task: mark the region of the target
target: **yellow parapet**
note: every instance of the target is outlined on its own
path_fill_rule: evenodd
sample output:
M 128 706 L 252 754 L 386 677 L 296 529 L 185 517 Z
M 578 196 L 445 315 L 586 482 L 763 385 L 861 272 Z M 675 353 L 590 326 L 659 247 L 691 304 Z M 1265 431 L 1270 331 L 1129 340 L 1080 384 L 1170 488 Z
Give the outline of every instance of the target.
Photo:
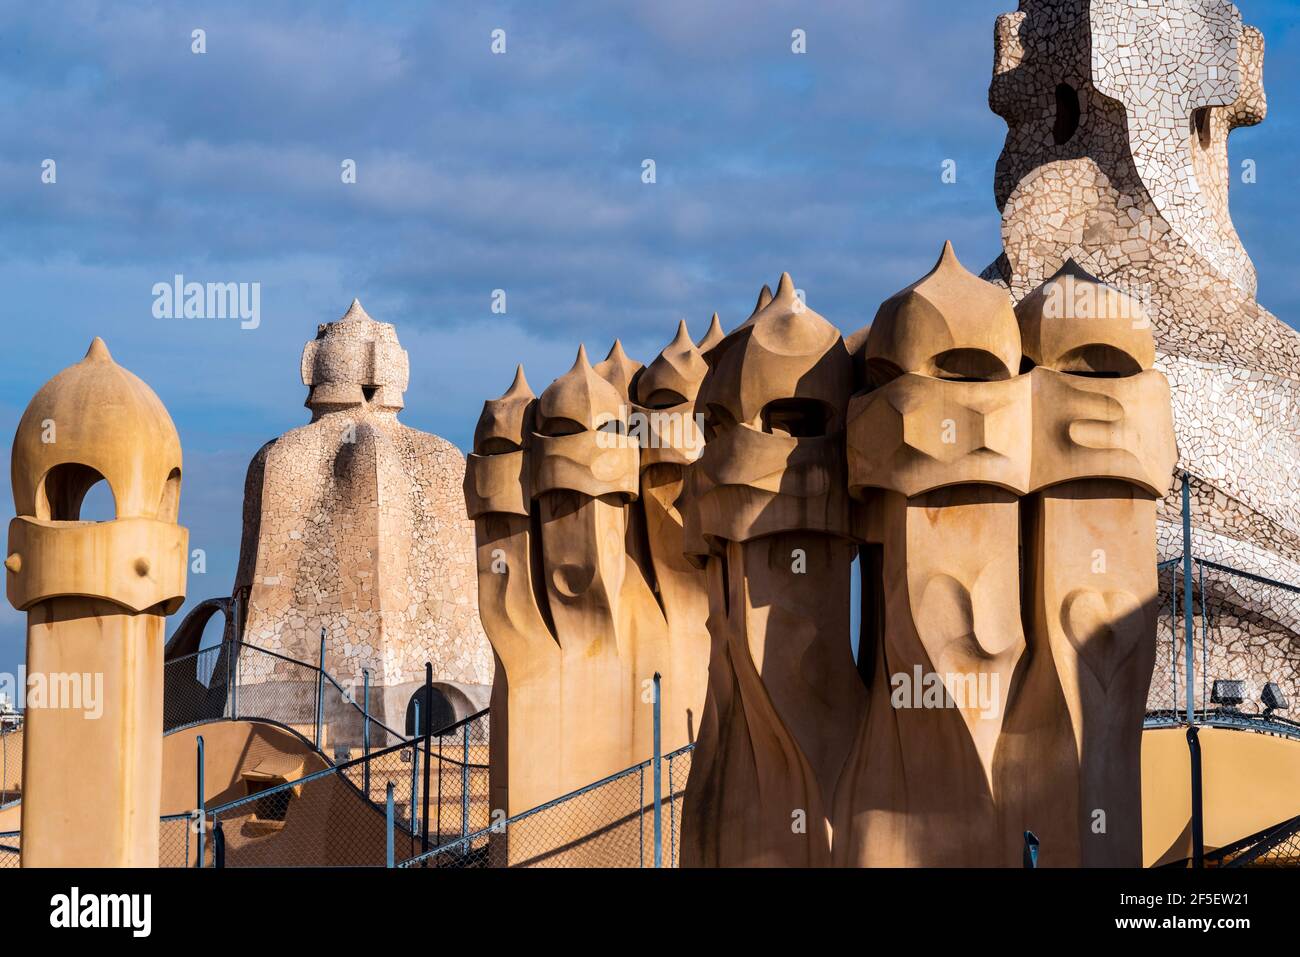
M 1199 733 L 1202 756 L 1205 849 L 1210 852 L 1300 814 L 1300 740 L 1248 731 L 1204 726 Z M 1184 727 L 1144 731 L 1142 751 L 1143 858 L 1145 867 L 1157 866 L 1191 858 L 1190 756 Z

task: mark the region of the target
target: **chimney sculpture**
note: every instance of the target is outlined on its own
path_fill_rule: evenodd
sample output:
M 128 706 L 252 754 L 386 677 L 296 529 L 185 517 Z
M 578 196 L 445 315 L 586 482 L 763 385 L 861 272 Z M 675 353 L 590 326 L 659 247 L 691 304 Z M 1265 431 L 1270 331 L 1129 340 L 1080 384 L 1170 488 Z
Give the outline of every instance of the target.
M 29 681 L 44 684 L 46 700 L 27 699 L 23 772 L 22 866 L 158 866 L 165 621 L 184 601 L 188 532 L 177 524 L 181 475 L 181 449 L 176 430 L 163 404 L 144 382 L 115 363 L 101 338 L 94 339 L 84 360 L 62 371 L 40 389 L 21 418 L 12 451 L 12 485 L 17 517 L 10 522 L 6 582 L 9 602 L 28 615 L 27 668 Z M 108 483 L 116 505 L 115 519 L 99 523 L 78 520 L 85 493 L 101 479 Z
M 871 709 L 837 797 L 836 860 L 845 864 L 938 866 L 986 864 L 995 826 L 994 764 L 1013 675 L 1026 645 L 1019 615 L 1019 497 L 1027 491 L 1030 472 L 1030 381 L 1020 375 L 1021 345 L 1015 317 L 1005 293 L 964 270 L 948 243 L 931 273 L 882 304 L 866 338 L 865 355 L 869 391 L 850 402 L 848 490 L 866 502 L 868 548 L 879 542 L 878 581 L 864 581 L 864 593 L 882 596 L 881 629 L 866 615 L 858 658 L 870 678 Z
M 653 678 L 662 675 L 662 746 L 665 753 L 692 741 L 701 717 L 709 646 L 702 575 L 683 559 L 678 501 L 683 471 L 703 444 L 689 411 L 705 369 L 697 346 L 679 331 L 678 337 L 648 369 L 629 359 L 617 342 L 607 359 L 593 367 L 582 348 L 572 368 L 535 399 L 521 368 L 504 396 L 484 403 L 466 473 L 464 497 L 477 534 L 480 613 L 498 661 L 492 696 L 492 806 L 516 814 L 650 757 L 653 747 Z M 579 854 L 582 834 L 573 834 Z
M 828 819 L 835 785 L 867 698 L 854 666 L 849 637 L 850 570 L 853 552 L 844 460 L 845 411 L 852 382 L 852 360 L 837 329 L 805 305 L 784 273 L 774 296 L 764 290 L 754 314 L 708 353 L 709 373 L 696 404 L 704 410 L 707 440 L 702 456 L 693 467 L 686 512 L 686 549 L 706 570 L 713 644 L 704 724 L 693 759 L 683 811 L 683 864 L 688 866 L 829 865 L 831 846 Z
M 1071 265 L 1013 309 L 1006 292 L 966 271 L 947 244 L 932 271 L 882 305 L 871 327 L 848 338 L 802 302 L 787 274 L 741 326 L 701 350 L 683 333 L 645 370 L 616 350 L 594 370 L 584 356 L 535 403 L 520 376 L 505 397 L 485 404 L 465 491 L 478 525 L 483 616 L 507 676 L 510 747 L 505 761 L 495 752 L 502 711 L 494 710 L 494 762 L 510 774 L 512 809 L 521 779 L 533 801 L 582 786 L 647 757 L 635 679 L 672 660 L 670 688 L 691 687 L 703 596 L 707 596 L 708 688 L 682 810 L 681 864 L 688 866 L 1020 866 L 1025 830 L 1040 835 L 1045 865 L 1138 865 L 1141 861 L 1141 726 L 1154 652 L 1156 597 L 1156 502 L 1169 488 L 1175 458 L 1168 383 L 1155 369 L 1149 321 L 1135 302 Z M 704 449 L 690 454 L 642 449 L 639 463 L 604 452 L 600 435 L 621 434 L 624 388 L 647 410 L 694 407 L 704 417 Z M 855 555 L 862 575 L 862 621 L 855 665 L 849 627 L 850 575 Z M 665 613 L 643 598 L 651 582 Z M 704 570 L 701 584 L 681 558 Z
M 1077 843 L 1078 859 L 1059 862 L 1089 866 L 1140 866 L 1142 860 L 1141 817 L 1141 726 L 1154 665 L 1157 606 L 1156 501 L 1169 491 L 1176 457 L 1169 383 L 1152 365 L 1155 353 L 1150 321 L 1139 303 L 1091 277 L 1072 261 L 1017 306 L 1033 395 L 1033 493 L 1022 505 L 1027 583 L 1025 607 L 1036 653 L 1052 661 L 1068 716 L 1078 780 L 1077 794 L 1043 795 L 1049 803 L 1026 809 L 1036 819 L 1050 819 L 1060 808 L 1078 805 L 1072 834 L 1061 835 L 1064 847 Z M 1049 689 L 1029 686 L 1025 696 L 1055 697 Z M 1021 776 L 1031 775 L 1033 755 L 1024 754 Z
M 450 442 L 404 424 L 399 418 L 409 380 L 409 360 L 393 324 L 374 320 L 355 299 L 340 319 L 320 324 L 302 351 L 300 370 L 312 419 L 266 443 L 250 461 L 245 485 L 243 542 L 234 590 L 244 614 L 238 630 L 245 642 L 298 661 L 317 662 L 324 632 L 324 668 L 331 676 L 350 681 L 356 697 L 364 690 L 363 672 L 369 672 L 370 713 L 390 728 L 416 733 L 414 705 L 423 701 L 426 663 L 433 665 L 434 707 L 421 703 L 420 731 L 438 731 L 487 705 L 493 664 L 475 606 L 472 527 L 461 515 L 464 457 Z M 240 683 L 305 702 L 294 723 L 309 733 L 314 717 L 314 680 L 288 661 L 261 655 L 241 661 Z M 359 754 L 365 743 L 360 711 L 347 698 L 330 692 L 321 703 L 320 747 L 328 751 L 346 747 Z

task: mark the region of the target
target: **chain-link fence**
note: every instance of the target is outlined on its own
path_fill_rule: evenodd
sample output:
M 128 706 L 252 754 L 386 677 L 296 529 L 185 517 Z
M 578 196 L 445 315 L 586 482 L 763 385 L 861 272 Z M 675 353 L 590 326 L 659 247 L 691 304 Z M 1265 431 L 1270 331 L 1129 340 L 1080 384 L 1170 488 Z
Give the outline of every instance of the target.
M 164 662 L 163 674 L 164 698 L 164 733 L 203 721 L 219 719 L 226 714 L 229 669 L 228 660 L 231 649 L 230 644 L 223 644 Z
M 197 816 L 189 814 L 164 816 L 160 819 L 159 856 L 161 867 L 188 867 L 197 866 Z M 21 832 L 17 831 L 0 832 L 0 869 L 18 868 L 20 864 Z
M 1300 867 L 1300 817 L 1296 817 L 1204 854 L 1205 867 L 1232 868 L 1284 867 L 1289 868 Z M 1186 860 L 1172 866 L 1186 866 Z
M 487 755 L 490 737 L 489 714 L 482 712 L 426 737 L 393 745 L 293 781 L 249 783 L 249 795 L 206 810 L 205 861 L 227 867 L 270 866 L 385 866 L 390 835 L 397 855 L 407 858 L 457 835 L 468 834 L 490 823 Z M 390 784 L 393 792 L 393 818 L 390 828 L 386 805 Z
M 164 868 L 179 867 L 199 867 L 199 827 L 200 817 L 194 813 L 185 814 L 165 815 L 160 820 L 159 847 L 159 866 Z
M 694 745 L 690 745 L 669 755 L 664 759 L 667 765 L 666 776 L 668 787 L 668 795 L 665 803 L 669 824 L 664 860 L 665 866 L 678 867 L 680 860 L 681 832 L 682 822 L 681 807 L 686 791 L 686 786 L 690 771 Z
M 675 866 L 679 861 L 681 807 L 693 744 L 663 757 L 659 763 L 661 801 L 656 815 L 654 759 L 648 760 L 520 814 L 501 820 L 400 863 L 402 867 L 460 868 L 465 867 L 585 867 L 608 868 L 654 867 L 657 849 L 663 866 Z
M 0 806 L 20 800 L 21 791 L 24 731 L 20 727 L 0 730 Z

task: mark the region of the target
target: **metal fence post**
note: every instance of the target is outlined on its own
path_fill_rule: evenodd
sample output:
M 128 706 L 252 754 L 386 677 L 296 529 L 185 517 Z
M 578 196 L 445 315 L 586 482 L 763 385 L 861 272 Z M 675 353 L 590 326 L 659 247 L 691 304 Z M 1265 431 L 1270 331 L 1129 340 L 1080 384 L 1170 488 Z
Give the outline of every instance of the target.
M 419 800 L 419 778 L 420 756 L 418 736 L 421 728 L 420 704 L 418 699 L 413 702 L 414 712 L 413 736 L 411 741 L 412 755 L 411 785 L 410 790 L 411 797 L 410 814 L 412 835 L 420 829 L 418 812 Z
M 216 868 L 221 869 L 225 868 L 225 842 L 223 825 L 219 821 L 214 824 L 214 863 Z
M 1038 865 L 1039 840 L 1032 831 L 1026 830 L 1024 833 L 1023 866 L 1026 869 L 1037 869 Z
M 1193 868 L 1200 868 L 1204 866 L 1204 850 L 1201 751 L 1198 735 L 1200 729 L 1194 725 L 1188 725 L 1187 738 L 1190 754 L 1191 775 L 1192 833 Z
M 324 670 L 326 631 L 323 626 L 321 629 L 319 661 L 316 698 L 315 733 L 314 743 L 317 750 L 321 749 L 321 739 L 324 684 Z
M 432 662 L 426 662 L 424 695 L 425 705 L 425 727 L 423 744 L 424 749 L 423 786 L 423 806 L 421 828 L 422 852 L 427 852 L 430 848 L 428 830 L 429 812 L 430 761 L 432 714 Z
M 462 796 L 462 810 L 461 835 L 463 839 L 469 835 L 469 783 L 470 779 L 469 772 L 469 748 L 470 724 L 466 721 L 463 730 Z M 468 842 L 463 842 L 462 847 L 462 852 L 467 854 L 469 849 Z
M 363 766 L 364 788 L 367 801 L 370 800 L 371 787 L 370 780 L 371 776 L 370 761 L 370 716 L 369 709 L 370 687 L 370 673 L 368 668 L 363 670 L 363 746 L 364 762 Z
M 204 770 L 204 739 L 200 734 L 196 739 L 196 777 L 198 824 L 198 867 L 203 868 L 205 859 L 205 840 L 206 820 Z
M 1186 710 L 1187 723 L 1190 727 L 1194 722 L 1194 629 L 1193 622 L 1191 521 L 1190 506 L 1190 473 L 1184 470 L 1182 493 L 1184 604 Z
M 652 784 L 654 791 L 654 868 L 662 867 L 662 790 L 661 786 L 662 774 L 661 739 L 661 676 L 657 671 L 653 677 L 654 692 L 653 707 L 653 779 Z
M 393 869 L 395 865 L 395 847 L 394 843 L 395 827 L 394 784 L 389 780 L 386 790 L 386 866 Z

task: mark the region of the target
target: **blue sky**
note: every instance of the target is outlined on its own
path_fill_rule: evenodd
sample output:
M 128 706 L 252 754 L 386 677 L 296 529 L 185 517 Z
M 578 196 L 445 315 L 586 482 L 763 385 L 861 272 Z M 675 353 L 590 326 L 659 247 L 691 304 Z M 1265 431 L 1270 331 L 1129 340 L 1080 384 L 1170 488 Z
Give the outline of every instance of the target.
M 504 390 L 519 359 L 537 389 L 568 367 L 579 341 L 602 356 L 615 336 L 641 361 L 652 359 L 684 316 L 698 336 L 715 308 L 728 328 L 746 317 L 761 285 L 789 269 L 811 305 L 847 332 L 867 323 L 881 300 L 924 273 L 948 238 L 969 268 L 979 270 L 1000 251 L 991 177 L 1006 127 L 986 107 L 994 18 L 1015 0 L 865 0 L 811 4 L 685 0 L 543 3 L 67 3 L 0 3 L 0 310 L 5 346 L 0 391 L 0 435 L 10 436 L 34 390 L 103 335 L 118 361 L 148 381 L 171 410 L 185 450 L 181 519 L 208 557 L 207 574 L 190 576 L 189 602 L 229 592 L 237 558 L 244 469 L 261 443 L 308 419 L 297 371 L 302 344 L 358 296 L 374 318 L 395 323 L 412 365 L 403 421 L 467 447 L 482 400 Z M 1260 301 L 1293 324 L 1300 320 L 1300 279 L 1290 238 L 1300 217 L 1296 125 L 1300 112 L 1300 30 L 1295 2 L 1242 0 L 1243 16 L 1265 33 L 1269 120 L 1232 137 L 1232 161 L 1257 160 L 1258 184 L 1233 186 L 1233 218 L 1260 272 Z M 245 331 L 234 320 L 155 320 L 151 287 L 180 273 L 191 281 L 261 283 L 261 326 Z M 0 670 L 13 671 L 23 658 L 23 615 L 0 606 Z M 806 30 L 807 54 L 790 53 L 793 29 Z M 492 30 L 505 29 L 506 54 L 490 53 Z M 491 312 L 492 290 L 507 291 L 506 315 Z M 41 162 L 57 161 L 57 183 L 41 183 Z M 206 30 L 206 54 L 190 52 L 194 29 Z M 940 182 L 944 160 L 957 161 L 957 183 Z M 642 160 L 656 161 L 657 183 L 642 183 Z M 356 161 L 357 183 L 341 182 L 343 160 Z M 7 469 L 0 478 L 0 500 L 10 502 Z

